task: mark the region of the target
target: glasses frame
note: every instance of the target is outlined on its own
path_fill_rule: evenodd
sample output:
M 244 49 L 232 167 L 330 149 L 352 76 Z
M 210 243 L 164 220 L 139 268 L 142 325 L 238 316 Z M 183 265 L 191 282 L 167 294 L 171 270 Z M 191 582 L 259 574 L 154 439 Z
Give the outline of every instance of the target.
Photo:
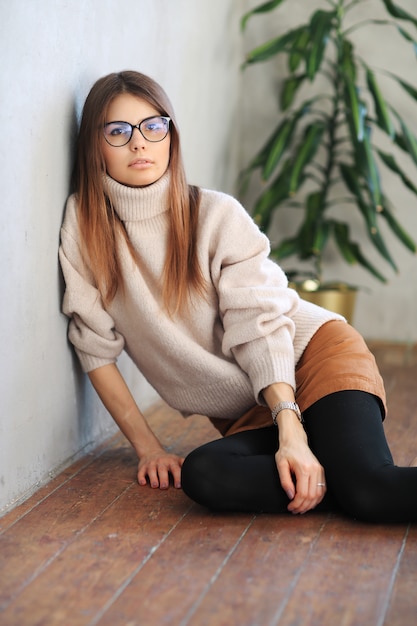
M 123 147 L 129 143 L 133 137 L 134 129 L 137 129 L 145 140 L 151 143 L 156 143 L 160 142 L 164 140 L 168 134 L 170 130 L 170 126 L 171 118 L 167 116 L 158 115 L 154 115 L 146 118 L 142 120 L 139 124 L 133 125 L 128 122 L 120 120 L 117 120 L 105 123 L 103 129 L 103 133 L 105 140 L 110 146 L 115 147 Z M 165 119 L 168 123 L 167 131 L 165 136 L 160 139 L 154 140 L 148 139 L 141 130 L 141 126 L 145 123 L 152 119 Z M 105 134 L 105 128 L 112 124 L 125 124 L 131 127 L 131 131 L 130 136 L 128 140 L 123 144 L 117 145 L 112 144 L 108 139 Z

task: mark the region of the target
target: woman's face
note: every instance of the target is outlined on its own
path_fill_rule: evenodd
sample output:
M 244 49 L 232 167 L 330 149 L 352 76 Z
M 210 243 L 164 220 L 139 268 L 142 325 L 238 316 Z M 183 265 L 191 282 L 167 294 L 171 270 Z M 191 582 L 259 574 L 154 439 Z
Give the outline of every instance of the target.
M 119 183 L 129 186 L 136 187 L 149 185 L 157 181 L 168 169 L 170 154 L 170 132 L 162 141 L 153 142 L 146 140 L 138 129 L 134 128 L 132 137 L 126 145 L 116 147 L 108 144 L 103 134 L 102 143 L 102 150 L 108 175 Z M 141 123 L 144 119 L 161 115 L 154 107 L 144 100 L 130 94 L 121 94 L 113 99 L 108 108 L 106 119 L 106 123 L 115 122 L 127 122 L 134 126 Z

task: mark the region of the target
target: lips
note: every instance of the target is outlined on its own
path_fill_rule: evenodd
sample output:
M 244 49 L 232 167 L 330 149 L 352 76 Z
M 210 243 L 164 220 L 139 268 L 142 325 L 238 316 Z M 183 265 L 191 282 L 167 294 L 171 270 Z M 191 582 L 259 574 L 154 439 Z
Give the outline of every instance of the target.
M 152 164 L 152 161 L 148 159 L 144 158 L 138 158 L 129 163 L 129 167 L 131 167 L 139 165 L 148 165 Z

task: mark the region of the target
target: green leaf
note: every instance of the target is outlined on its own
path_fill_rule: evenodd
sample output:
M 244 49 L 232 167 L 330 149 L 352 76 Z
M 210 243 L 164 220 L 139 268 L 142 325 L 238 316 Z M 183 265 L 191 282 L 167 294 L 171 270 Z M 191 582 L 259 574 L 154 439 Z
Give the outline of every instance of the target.
M 277 141 L 279 136 L 282 131 L 282 127 L 286 122 L 285 120 L 280 123 L 246 168 L 240 173 L 239 180 L 239 193 L 244 193 L 249 181 L 251 172 L 259 168 L 264 168 L 270 156 L 271 151 Z M 315 97 L 303 102 L 299 108 L 294 112 L 293 116 L 294 122 L 306 115 L 310 110 L 311 106 L 318 97 Z
M 341 58 L 342 64 L 342 68 L 346 79 L 350 79 L 351 83 L 355 83 L 356 79 L 356 65 L 354 59 L 354 49 L 352 43 L 345 39 L 343 41 Z
M 251 16 L 271 11 L 280 5 L 284 0 L 271 0 L 253 9 L 244 15 L 241 20 L 241 28 L 242 32 L 245 29 L 247 22 Z
M 300 184 L 300 177 L 305 167 L 311 160 L 314 156 L 319 146 L 326 127 L 322 122 L 315 122 L 307 127 L 305 135 L 300 149 L 294 158 L 290 182 L 290 194 L 295 193 Z
M 364 217 L 367 228 L 368 238 L 375 248 L 386 261 L 390 264 L 394 271 L 399 271 L 391 255 L 379 230 L 376 219 L 376 213 L 374 207 L 365 203 L 364 203 L 359 206 Z
M 279 128 L 279 132 L 275 136 L 274 140 L 270 145 L 270 149 L 263 169 L 262 176 L 263 180 L 268 180 L 270 176 L 278 164 L 293 134 L 297 119 L 296 117 L 291 119 L 284 119 Z
M 240 197 L 241 197 L 245 196 L 248 190 L 249 185 L 252 171 L 248 168 L 239 173 L 238 179 L 237 182 L 237 192 L 239 196 Z
M 298 234 L 298 239 L 300 248 L 299 253 L 300 257 L 304 259 L 311 257 L 314 253 L 314 242 L 321 228 L 321 217 L 324 199 L 321 191 L 310 193 L 306 199 L 305 212 L 305 216 L 301 227 Z
M 389 169 L 398 175 L 401 179 L 405 186 L 417 195 L 417 188 L 411 180 L 407 176 L 402 170 L 393 156 L 378 149 L 377 152 L 381 159 Z
M 357 256 L 353 251 L 353 246 L 349 239 L 349 228 L 346 223 L 333 222 L 333 231 L 335 240 L 338 247 L 342 255 L 346 262 L 350 264 L 354 264 L 357 260 Z
M 385 260 L 389 263 L 394 270 L 397 271 L 397 267 L 394 262 L 379 231 L 376 219 L 377 213 L 374 206 L 367 204 L 363 196 L 360 181 L 360 176 L 353 167 L 345 163 L 340 163 L 339 168 L 346 185 L 356 199 L 357 205 L 365 221 L 366 226 L 369 239 L 374 246 Z
M 407 151 L 415 163 L 417 164 L 417 140 L 415 136 L 410 130 L 407 125 L 402 119 L 403 118 L 398 118 L 400 123 L 407 148 Z
M 304 74 L 299 76 L 291 76 L 284 81 L 283 86 L 281 93 L 280 100 L 280 107 L 282 111 L 286 111 L 292 104 L 294 100 L 296 94 L 299 88 L 306 79 L 306 75 Z
M 395 136 L 395 130 L 388 111 L 388 108 L 382 95 L 375 77 L 375 74 L 365 64 L 366 71 L 366 75 L 368 87 L 372 95 L 374 103 L 378 126 L 382 129 L 392 138 Z
M 328 240 L 330 234 L 331 226 L 330 222 L 326 221 L 322 221 L 319 228 L 317 228 L 313 241 L 312 246 L 312 251 L 314 255 L 318 257 L 322 255 L 323 250 Z
M 291 48 L 299 33 L 302 28 L 296 28 L 277 38 L 270 40 L 254 49 L 247 54 L 245 63 L 243 64 L 243 68 L 250 64 L 264 61 L 282 52 L 287 51 Z
M 264 168 L 269 157 L 270 153 L 282 131 L 282 127 L 286 124 L 285 118 L 277 127 L 249 164 L 243 171 L 240 176 L 245 177 L 249 173 L 258 168 Z
M 310 41 L 310 35 L 308 27 L 302 29 L 294 41 L 293 46 L 290 52 L 288 61 L 288 65 L 290 73 L 294 73 L 298 69 L 301 62 L 306 56 L 307 47 Z
M 283 240 L 279 245 L 271 250 L 271 256 L 279 260 L 286 257 L 294 255 L 298 255 L 299 250 L 299 246 L 297 238 L 289 238 Z
M 282 169 L 269 188 L 262 193 L 255 204 L 253 216 L 255 221 L 264 232 L 267 232 L 271 221 L 273 212 L 283 201 L 289 197 L 289 180 L 291 168 L 291 164 L 290 160 L 286 160 Z
M 414 48 L 414 50 L 417 56 L 417 41 L 412 38 L 407 31 L 398 26 L 398 28 L 397 26 L 399 32 L 402 36 L 404 38 L 408 41 L 411 42 Z
M 358 141 L 362 141 L 364 136 L 364 116 L 363 114 L 364 108 L 361 103 L 358 96 L 359 89 L 350 81 L 345 81 L 345 98 L 347 106 L 346 111 L 346 116 L 350 122 L 350 126 L 353 131 L 353 136 Z
M 336 15 L 336 11 L 329 11 L 318 10 L 313 15 L 310 24 L 310 42 L 307 59 L 307 72 L 308 76 L 312 81 L 321 65 L 321 64 L 332 27 L 333 20 Z
M 408 148 L 407 143 L 404 136 L 398 132 L 397 132 L 394 139 L 395 144 L 399 147 L 405 152 L 408 153 Z
M 398 19 L 402 19 L 408 21 L 412 23 L 417 27 L 417 19 L 409 13 L 404 10 L 396 5 L 392 0 L 382 0 L 389 14 Z
M 347 42 L 344 42 L 341 65 L 344 88 L 346 118 L 350 126 L 352 137 L 355 137 L 358 141 L 362 141 L 364 134 L 364 121 L 366 110 L 364 106 L 359 99 L 359 88 L 355 85 L 356 73 L 356 68 L 353 56 L 353 46 Z
M 346 163 L 342 162 L 338 164 L 343 179 L 347 187 L 352 194 L 361 202 L 363 201 L 361 189 L 359 179 L 356 172 L 354 168 Z
M 375 266 L 370 263 L 362 253 L 358 245 L 356 244 L 352 244 L 352 250 L 356 257 L 357 262 L 374 276 L 378 280 L 383 283 L 387 282 L 386 278 L 375 268 Z
M 403 88 L 414 100 L 417 100 L 417 89 L 405 81 L 396 76 L 395 76 L 391 75 Z
M 350 264 L 358 263 L 368 271 L 376 278 L 385 284 L 386 280 L 385 277 L 364 257 L 358 245 L 350 240 L 349 235 L 349 229 L 346 224 L 336 224 L 334 228 L 335 241 L 344 259 Z
M 402 227 L 399 223 L 395 218 L 388 208 L 387 204 L 389 204 L 385 198 L 384 207 L 381 214 L 387 222 L 392 231 L 402 243 L 406 247 L 412 252 L 415 253 L 417 252 L 417 247 L 415 242 Z
M 374 157 L 372 147 L 370 141 L 370 127 L 367 127 L 363 141 L 365 160 L 366 158 L 366 178 L 367 184 L 374 206 L 377 211 L 381 211 L 382 196 L 379 171 Z

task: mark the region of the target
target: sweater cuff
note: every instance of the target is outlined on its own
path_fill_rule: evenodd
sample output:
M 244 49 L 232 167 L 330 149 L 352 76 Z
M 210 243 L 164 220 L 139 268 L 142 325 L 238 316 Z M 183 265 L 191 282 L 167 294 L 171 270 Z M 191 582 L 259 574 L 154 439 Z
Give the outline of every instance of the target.
M 278 362 L 272 364 L 269 360 L 261 360 L 251 364 L 250 378 L 252 383 L 256 402 L 263 406 L 267 406 L 262 393 L 263 389 L 274 383 L 281 382 L 288 384 L 295 390 L 296 387 L 294 361 L 293 355 L 287 355 L 289 357 L 281 356 Z
M 87 373 L 105 365 L 111 364 L 117 362 L 117 358 L 103 358 L 97 357 L 93 355 L 88 354 L 75 348 L 75 351 L 79 359 L 83 372 Z

